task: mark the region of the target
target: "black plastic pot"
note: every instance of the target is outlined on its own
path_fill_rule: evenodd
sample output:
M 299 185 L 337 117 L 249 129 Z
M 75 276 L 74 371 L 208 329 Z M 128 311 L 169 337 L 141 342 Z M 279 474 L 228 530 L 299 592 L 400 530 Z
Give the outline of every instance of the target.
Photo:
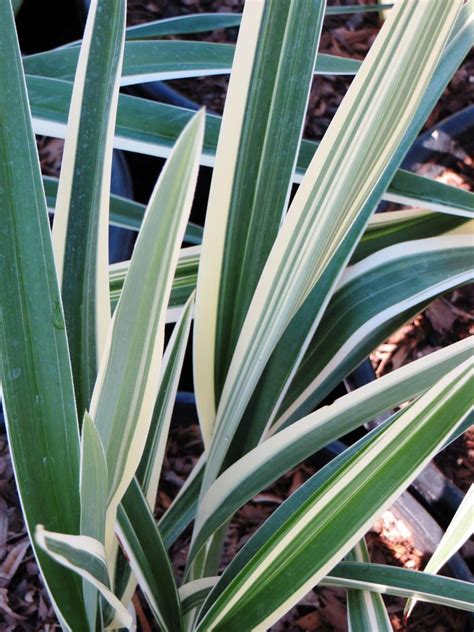
M 452 159 L 463 160 L 468 154 L 466 150 L 472 148 L 474 141 L 474 104 L 445 119 L 426 132 L 419 136 L 402 163 L 402 168 L 413 171 L 419 171 L 422 166 L 434 160 L 439 162 L 440 166 L 448 165 Z
M 109 262 L 113 263 L 130 259 L 137 236 L 137 232 L 114 226 L 109 226 Z M 125 158 L 123 152 L 114 149 L 113 155 L 111 181 L 111 192 L 115 194 L 130 199 L 134 199 L 131 175 Z

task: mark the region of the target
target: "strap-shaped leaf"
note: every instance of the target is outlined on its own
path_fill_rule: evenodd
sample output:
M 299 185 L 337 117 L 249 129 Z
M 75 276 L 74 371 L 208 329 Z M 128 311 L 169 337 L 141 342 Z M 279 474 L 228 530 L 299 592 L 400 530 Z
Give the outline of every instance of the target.
M 472 193 L 457 188 L 457 193 L 443 186 L 440 182 L 399 169 L 392 181 L 389 189 L 383 197 L 386 201 L 415 206 L 421 206 L 428 210 L 448 212 L 470 218 L 474 217 Z
M 438 236 L 460 229 L 468 220 L 464 218 L 455 216 L 416 210 L 400 212 L 388 212 L 376 215 L 372 217 L 351 259 L 351 263 L 355 263 L 368 256 L 386 247 L 407 241 Z M 180 315 L 182 308 L 196 286 L 197 277 L 201 248 L 189 247 L 181 250 L 179 259 L 174 278 L 167 316 L 167 322 L 175 322 Z M 111 303 L 114 307 L 120 295 L 129 265 L 128 261 L 112 264 L 109 268 L 110 292 Z
M 341 562 L 322 580 L 321 585 L 377 592 L 406 598 L 416 595 L 420 600 L 428 602 L 469 611 L 474 611 L 474 591 L 472 585 L 468 582 L 430 575 L 419 572 L 387 565 L 369 563 Z
M 239 26 L 241 22 L 241 14 L 221 12 L 217 13 L 201 13 L 178 16 L 131 26 L 126 29 L 126 40 L 142 40 L 157 39 L 170 35 L 191 34 Z M 394 5 L 388 3 L 381 4 L 334 6 L 326 7 L 325 15 L 329 16 L 334 15 L 362 13 L 385 10 L 390 8 Z M 67 45 L 75 45 L 80 42 L 73 42 Z
M 119 302 L 115 311 L 113 323 L 91 402 L 91 415 L 94 419 L 105 449 L 109 474 L 108 491 L 110 510 L 110 524 L 112 527 L 114 510 L 131 481 L 139 464 L 145 443 L 159 386 L 157 378 L 161 365 L 166 310 L 171 289 L 172 279 L 191 206 L 198 170 L 198 160 L 202 142 L 204 116 L 200 111 L 184 131 L 159 178 L 151 198 Z
M 209 445 L 214 424 L 215 412 L 228 368 L 243 321 L 262 270 L 277 234 L 286 209 L 302 130 L 326 3 L 295 0 L 292 2 L 246 3 L 237 46 L 235 65 L 229 85 L 207 210 L 197 290 L 194 344 L 194 380 L 200 423 L 205 444 Z M 297 85 L 298 89 L 289 89 L 289 85 Z
M 474 485 L 471 484 L 470 488 L 454 516 L 438 546 L 424 569 L 424 573 L 437 573 L 452 556 L 459 550 L 472 534 L 474 530 Z M 409 617 L 416 603 L 416 598 L 408 601 L 405 607 L 405 611 L 406 617 Z
M 276 510 L 231 563 L 205 603 L 198 630 L 236 630 L 268 627 L 288 610 L 338 562 L 363 535 L 377 516 L 394 501 L 452 434 L 461 427 L 471 408 L 470 393 L 473 386 L 471 362 L 467 360 L 435 384 L 426 394 L 399 414 L 395 420 L 372 432 L 367 439 L 341 455 L 308 481 Z
M 11 0 L 13 10 L 15 15 L 17 14 L 20 9 L 23 2 L 23 0 Z
M 176 322 L 180 315 L 185 304 L 196 287 L 200 248 L 196 247 L 189 247 L 181 250 L 173 281 L 172 292 L 169 300 L 167 316 L 167 322 Z M 120 296 L 130 263 L 127 261 L 113 264 L 109 267 L 110 293 L 110 298 L 113 306 L 115 306 Z
M 357 367 L 368 354 L 389 335 L 423 309 L 425 305 L 441 294 L 470 281 L 472 275 L 467 264 L 474 254 L 470 226 L 467 224 L 461 228 L 464 234 L 439 237 L 404 243 L 384 249 L 347 268 L 327 309 L 316 334 L 309 346 L 278 414 L 273 431 L 292 422 L 313 409 L 335 385 Z
M 157 39 L 164 36 L 197 33 L 239 26 L 241 21 L 241 13 L 203 13 L 177 16 L 128 27 L 126 34 L 127 40 Z M 391 8 L 392 4 L 385 4 L 336 6 L 326 7 L 325 15 L 336 15 L 372 12 Z
M 465 340 L 407 365 L 338 399 L 334 404 L 316 411 L 266 440 L 224 471 L 212 486 L 200 503 L 189 556 L 190 560 L 212 533 L 229 520 L 238 508 L 292 467 L 330 443 L 376 417 L 385 411 L 419 395 L 429 388 L 440 378 L 472 355 L 473 345 L 472 340 Z
M 147 100 L 121 95 L 119 101 L 118 124 L 114 145 L 118 148 L 167 158 L 177 137 L 193 114 L 184 109 L 151 102 Z M 472 31 L 474 20 L 474 0 L 468 0 L 462 9 L 441 59 L 411 126 L 403 148 L 404 153 L 434 106 L 454 73 L 472 46 Z M 436 210 L 441 206 L 461 213 L 472 212 L 474 194 L 405 172 L 399 171 L 386 193 L 392 200 L 404 203 L 411 199 L 411 204 L 427 206 Z M 64 137 L 64 125 L 69 107 L 71 87 L 67 82 L 55 81 L 37 77 L 28 77 L 28 89 L 33 112 L 35 133 Z M 212 166 L 217 142 L 220 118 L 208 115 L 204 150 L 200 163 Z M 310 162 L 317 145 L 308 141 L 303 141 L 297 165 L 296 180 L 300 179 Z M 402 174 L 401 182 L 395 182 L 399 174 Z
M 107 629 L 121 627 L 131 630 L 135 629 L 131 615 L 110 589 L 104 548 L 102 543 L 93 538 L 86 536 L 71 536 L 47 531 L 39 524 L 35 533 L 35 539 L 39 546 L 56 562 L 66 568 L 70 569 L 87 582 L 94 588 L 98 590 L 114 611 L 114 618 Z
M 114 194 L 110 194 L 110 201 L 109 218 L 112 225 L 136 231 L 140 230 L 146 208 L 146 206 L 135 201 Z M 58 179 L 47 176 L 43 176 L 43 184 L 45 191 L 46 199 L 49 211 L 54 213 L 56 204 L 58 184 Z M 200 244 L 202 239 L 203 228 L 195 224 L 188 221 L 184 241 L 190 244 Z
M 181 632 L 182 626 L 181 607 L 173 571 L 167 552 L 164 546 L 153 515 L 136 479 L 134 478 L 123 498 L 121 505 L 118 510 L 118 535 L 132 570 L 161 629 L 167 632 Z
M 49 225 L 21 60 L 11 5 L 7 0 L 0 3 L 0 187 L 2 229 L 0 238 L 0 377 L 9 443 L 23 513 L 28 531 L 32 536 L 36 523 L 44 523 L 49 529 L 79 534 L 79 437 L 71 370 L 60 294 L 56 276 Z M 86 621 L 80 581 L 68 571 L 56 565 L 33 543 L 35 554 L 57 614 L 66 628 L 85 629 Z
M 108 209 L 115 121 L 123 53 L 126 3 L 122 0 L 111 3 L 106 0 L 92 0 L 83 41 L 80 51 L 70 108 L 53 228 L 53 246 L 64 306 L 73 373 L 77 408 L 80 419 L 89 405 L 100 359 L 104 349 L 111 318 L 107 287 L 108 257 Z
M 179 590 L 179 595 L 181 602 L 183 613 L 187 613 L 202 605 L 206 598 L 217 582 L 219 578 L 218 576 L 211 576 L 202 578 L 188 582 L 182 585 Z
M 234 436 L 265 367 L 280 339 L 307 297 L 320 296 L 304 345 L 298 346 L 295 361 L 289 365 L 295 370 L 318 324 L 335 284 L 373 212 L 377 186 L 383 186 L 383 179 L 405 137 L 424 95 L 462 3 L 415 3 L 399 2 L 391 11 L 331 123 L 296 194 L 264 268 L 243 325 L 228 372 L 216 416 L 215 431 L 209 453 L 203 485 L 206 489 L 218 475 L 225 458 L 227 447 Z M 285 392 L 282 388 L 275 403 L 275 410 Z
M 412 210 L 378 213 L 372 216 L 365 231 L 350 260 L 350 264 L 354 264 L 380 250 L 399 243 L 429 238 L 450 233 L 460 228 L 469 220 L 465 218 L 441 213 L 435 213 L 423 210 Z
M 164 355 L 159 390 L 153 413 L 153 417 L 142 457 L 135 477 L 136 483 L 132 482 L 132 486 L 138 483 L 147 501 L 151 511 L 154 510 L 162 466 L 174 404 L 190 329 L 193 306 L 193 295 L 188 300 L 170 338 Z M 127 596 L 133 594 L 135 587 L 135 580 L 131 576 L 126 565 L 120 577 L 116 578 L 115 586 L 122 586 L 123 594 Z M 131 490 L 129 496 L 135 493 Z
M 142 458 L 136 474 L 137 480 L 143 490 L 149 506 L 153 511 L 156 498 L 169 431 L 179 380 L 181 373 L 190 329 L 192 312 L 194 307 L 194 294 L 187 301 L 167 346 L 164 356 L 158 396 L 155 403 L 152 426 L 148 435 Z
M 241 21 L 241 15 L 234 13 L 222 13 L 202 13 L 187 15 L 182 15 L 166 19 L 158 20 L 132 26 L 128 28 L 126 34 L 127 40 L 157 39 L 164 36 L 197 33 L 239 26 Z
M 101 543 L 105 542 L 105 526 L 108 486 L 107 465 L 104 451 L 101 440 L 94 423 L 86 411 L 83 419 L 81 439 L 80 486 L 81 513 L 80 534 L 94 539 Z M 97 613 L 97 589 L 87 580 L 83 579 L 83 590 L 90 630 L 95 630 Z
M 468 582 L 432 575 L 424 575 L 420 572 L 387 565 L 359 563 L 355 562 L 341 562 L 321 580 L 320 586 L 336 587 L 382 594 L 392 595 L 405 598 L 416 594 L 420 600 L 427 602 L 470 611 L 474 610 L 474 601 L 472 587 Z M 217 582 L 220 577 L 206 577 L 183 585 L 179 590 L 183 614 L 201 605 Z M 375 627 L 366 627 L 363 631 L 372 630 L 379 630 Z
M 120 96 L 114 147 L 151 156 L 167 157 L 176 139 L 193 114 L 188 110 L 122 94 Z M 472 216 L 473 193 L 404 171 L 401 185 L 395 181 L 383 195 L 393 201 L 428 207 L 446 212 Z M 31 76 L 26 76 L 32 108 L 34 132 L 64 139 L 72 83 L 63 81 Z M 437 97 L 450 79 L 447 70 L 454 71 L 472 45 L 468 32 L 473 23 L 467 20 L 444 53 L 449 63 L 440 67 L 440 71 L 436 73 L 429 91 L 430 101 L 422 105 L 423 116 L 427 116 L 435 101 L 431 98 L 434 90 Z M 213 166 L 221 117 L 206 115 L 206 133 L 203 151 L 200 160 L 202 165 Z M 303 141 L 298 159 L 295 181 L 300 181 L 317 147 L 312 141 Z
M 164 41 L 126 41 L 123 72 L 120 82 L 122 86 L 138 84 L 153 81 L 212 75 L 229 74 L 232 68 L 235 46 L 231 44 L 169 40 Z M 78 59 L 78 47 L 73 46 L 28 56 L 24 58 L 25 72 L 29 75 L 59 79 L 69 81 L 73 79 Z M 354 75 L 360 66 L 360 61 L 328 54 L 319 54 L 314 70 L 315 74 L 344 75 Z
M 462 233 L 399 244 L 383 249 L 346 269 L 301 362 L 296 374 L 292 379 L 292 360 L 297 354 L 299 346 L 305 344 L 305 334 L 312 321 L 317 295 L 316 291 L 309 304 L 302 309 L 282 338 L 251 402 L 235 439 L 236 446 L 246 445 L 250 450 L 275 420 L 272 432 L 314 410 L 323 397 L 363 361 L 368 354 L 389 335 L 424 308 L 427 304 L 442 293 L 468 282 L 471 276 L 467 263 L 473 252 L 470 228 L 467 224 L 454 230 Z M 279 412 L 273 406 L 279 395 L 278 389 L 292 380 Z
M 368 630 L 376 630 L 379 632 L 392 632 L 392 627 L 388 614 L 381 596 L 379 593 L 366 590 L 354 590 L 352 589 L 347 591 L 347 606 L 348 624 L 349 632 L 365 632 Z M 356 562 L 370 564 L 370 558 L 365 539 L 361 539 L 346 557 L 346 559 Z

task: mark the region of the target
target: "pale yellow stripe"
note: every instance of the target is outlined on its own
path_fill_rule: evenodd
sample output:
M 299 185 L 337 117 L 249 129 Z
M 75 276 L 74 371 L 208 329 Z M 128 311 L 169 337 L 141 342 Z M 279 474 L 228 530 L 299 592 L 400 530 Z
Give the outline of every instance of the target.
M 194 348 L 194 383 L 199 417 L 205 447 L 209 446 L 216 413 L 216 407 L 214 383 L 215 377 L 215 343 L 217 311 L 221 272 L 228 215 L 247 97 L 252 74 L 253 61 L 258 41 L 258 36 L 265 4 L 264 0 L 249 0 L 245 4 L 234 60 L 216 154 L 216 160 L 209 197 L 197 287 L 193 344 Z

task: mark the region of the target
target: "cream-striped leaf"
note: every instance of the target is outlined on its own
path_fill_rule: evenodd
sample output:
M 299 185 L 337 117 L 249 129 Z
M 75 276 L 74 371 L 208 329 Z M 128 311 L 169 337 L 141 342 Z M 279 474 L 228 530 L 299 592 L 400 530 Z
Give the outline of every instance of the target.
M 202 13 L 178 16 L 136 25 L 127 28 L 126 35 L 128 40 L 158 39 L 164 36 L 197 33 L 239 26 L 241 21 L 241 14 L 233 13 L 217 12 L 219 13 Z M 325 16 L 335 15 L 361 13 L 377 11 L 390 8 L 393 4 L 387 3 L 380 4 L 335 6 L 326 7 Z
M 191 523 L 195 517 L 198 503 L 199 493 L 201 487 L 205 461 L 205 454 L 202 454 L 171 505 L 164 514 L 159 522 L 159 529 L 166 547 L 168 550 L 181 534 Z
M 421 310 L 437 296 L 469 281 L 472 277 L 469 263 L 474 253 L 470 225 L 465 223 L 459 230 L 463 233 L 406 242 L 386 248 L 347 268 L 327 309 L 316 334 L 308 348 L 275 421 L 273 432 L 313 409 L 334 386 L 347 375 L 379 344 L 390 334 Z M 333 338 L 337 330 L 337 339 Z
M 111 3 L 106 0 L 92 0 L 80 53 L 71 102 L 53 226 L 53 246 L 64 306 L 76 396 L 76 404 L 80 419 L 89 406 L 99 363 L 104 349 L 111 318 L 107 287 L 108 255 L 108 208 L 111 172 L 114 128 L 123 55 L 126 3 L 122 0 Z
M 190 329 L 193 306 L 193 296 L 191 296 L 184 307 L 183 312 L 173 331 L 164 355 L 158 395 L 154 408 L 152 421 L 141 460 L 136 475 L 136 480 L 130 485 L 134 488 L 138 482 L 152 512 L 154 510 L 165 450 L 167 442 L 173 409 Z M 116 585 L 120 586 L 126 596 L 133 594 L 136 582 L 130 574 L 126 565 L 116 580 Z M 130 506 L 134 508 L 135 504 L 141 504 L 140 500 L 136 500 L 137 492 L 131 489 L 128 494 Z M 125 517 L 133 522 L 131 515 Z M 119 511 L 119 525 L 121 513 Z
M 266 440 L 224 471 L 201 501 L 196 519 L 193 541 L 189 555 L 190 560 L 218 527 L 228 521 L 238 508 L 268 486 L 286 471 L 330 443 L 388 410 L 423 393 L 445 374 L 467 360 L 473 353 L 473 340 L 468 339 L 413 362 L 340 398 L 333 404 L 316 411 Z
M 420 572 L 387 565 L 350 562 L 341 562 L 320 581 L 321 586 L 344 588 L 356 591 L 367 591 L 406 598 L 415 595 L 422 601 L 470 611 L 474 611 L 474 598 L 472 585 L 467 582 L 434 575 L 424 575 Z M 220 577 L 206 577 L 183 585 L 179 590 L 183 614 L 201 605 L 217 582 Z M 364 632 L 368 631 L 377 630 L 377 628 L 365 628 Z
M 312 326 L 317 303 L 324 295 L 316 288 L 307 304 L 302 308 L 281 339 L 250 403 L 234 441 L 235 446 L 252 449 L 276 419 L 274 431 L 309 412 L 380 344 L 394 331 L 415 315 L 440 294 L 468 282 L 472 275 L 468 263 L 473 251 L 470 225 L 464 224 L 452 231 L 461 233 L 397 244 L 379 251 L 345 270 L 294 377 L 293 370 L 300 347 L 306 344 L 306 333 Z M 274 405 L 282 390 L 288 391 L 279 412 Z M 328 287 L 323 283 L 322 292 Z
M 177 321 L 181 314 L 184 306 L 195 289 L 196 285 L 200 251 L 200 247 L 191 247 L 180 250 L 178 263 L 175 270 L 171 294 L 169 299 L 167 315 L 167 322 L 169 323 Z M 120 297 L 125 279 L 130 265 L 130 261 L 126 261 L 113 264 L 109 267 L 110 295 L 110 299 L 113 307 L 115 307 Z
M 105 540 L 105 525 L 108 487 L 107 463 L 101 440 L 94 423 L 86 411 L 83 419 L 81 439 L 80 486 L 81 515 L 80 526 L 80 534 L 94 539 L 103 544 Z M 90 630 L 95 630 L 97 613 L 97 589 L 87 580 L 83 578 L 83 590 Z
M 158 376 L 161 365 L 166 310 L 171 289 L 173 275 L 192 202 L 198 170 L 198 159 L 201 148 L 204 118 L 201 111 L 185 129 L 159 178 L 151 198 L 119 302 L 115 311 L 113 323 L 91 402 L 91 413 L 101 437 L 107 458 L 108 472 L 109 529 L 113 527 L 115 510 L 132 479 L 140 461 L 147 435 L 159 386 Z
M 122 86 L 189 77 L 229 74 L 232 68 L 235 46 L 230 44 L 169 40 L 165 41 L 126 41 L 123 72 L 120 82 Z M 73 46 L 35 54 L 24 58 L 25 72 L 29 75 L 69 81 L 73 79 L 78 60 L 78 47 Z M 317 64 L 313 67 L 315 74 L 332 75 L 354 75 L 360 66 L 360 61 L 332 55 L 318 54 Z
M 9 447 L 25 524 L 33 544 L 33 550 L 57 615 L 65 629 L 86 629 L 87 623 L 80 579 L 51 560 L 35 543 L 33 537 L 36 524 L 42 523 L 52 530 L 79 534 L 80 505 L 79 496 L 79 433 L 61 297 L 56 276 L 49 224 L 21 59 L 11 4 L 8 0 L 0 3 L 0 191 L 2 228 L 0 233 L 0 381 Z
M 277 620 L 299 600 L 310 588 L 318 583 L 355 544 L 381 512 L 394 501 L 452 435 L 457 433 L 471 410 L 470 392 L 473 386 L 471 361 L 467 360 L 439 381 L 416 402 L 397 415 L 395 419 L 374 430 L 368 437 L 333 461 L 310 479 L 279 507 L 233 560 L 204 604 L 198 630 L 218 630 L 264 629 Z M 328 470 L 331 474 L 321 483 Z
M 381 596 L 379 593 L 366 590 L 357 590 L 351 589 L 347 591 L 347 604 L 348 624 L 349 632 L 366 632 L 369 630 L 377 630 L 377 632 L 392 632 L 392 626 L 386 609 Z M 370 564 L 370 559 L 368 550 L 364 539 L 361 539 L 346 557 L 346 559 L 351 561 Z
M 374 592 L 406 598 L 414 596 L 423 601 L 474 612 L 474 590 L 472 585 L 468 582 L 427 574 L 423 576 L 423 573 L 389 565 L 343 562 L 338 565 L 321 581 L 321 585 Z
M 305 344 L 309 343 L 344 264 L 353 250 L 374 208 L 369 202 L 411 125 L 461 7 L 461 2 L 410 3 L 402 1 L 398 3 L 390 13 L 328 129 L 295 197 L 264 268 L 241 331 L 223 389 L 219 405 L 203 483 L 206 490 L 218 475 L 225 458 L 226 449 L 234 435 L 266 365 L 285 330 L 316 285 L 318 293 L 324 288 L 318 312 L 314 316 Z M 304 353 L 306 346 L 302 344 L 293 372 Z M 284 389 L 275 404 L 281 401 Z
M 205 444 L 210 445 L 216 408 L 235 345 L 253 293 L 286 211 L 301 136 L 326 2 L 295 0 L 290 3 L 246 3 L 237 44 L 235 63 L 228 90 L 208 203 L 197 289 L 194 343 L 194 380 L 200 423 Z M 291 81 L 299 86 L 295 91 L 287 89 Z
M 117 147 L 152 155 L 167 157 L 175 140 L 193 114 L 183 109 L 121 95 L 118 117 L 118 128 L 115 140 Z M 472 37 L 474 17 L 474 0 L 469 0 L 462 9 L 429 87 L 412 123 L 407 143 L 410 144 L 455 71 L 472 46 Z M 396 201 L 404 202 L 410 199 L 412 204 L 420 204 L 423 198 L 423 206 L 438 210 L 440 206 L 445 209 L 451 207 L 453 211 L 472 214 L 474 194 L 399 170 L 387 192 Z M 29 76 L 28 83 L 36 133 L 63 136 L 65 119 L 70 98 L 70 84 Z M 219 117 L 207 116 L 207 130 L 201 162 L 207 165 L 213 165 L 218 133 Z M 297 167 L 297 179 L 301 178 L 313 155 L 316 147 L 314 143 L 303 141 Z
M 474 531 L 474 486 L 472 483 L 469 489 L 434 553 L 428 562 L 424 570 L 425 573 L 437 573 L 444 565 L 472 535 Z M 408 601 L 405 607 L 405 614 L 408 618 L 416 604 L 416 598 Z
M 449 233 L 459 228 L 468 221 L 464 218 L 455 216 L 416 210 L 399 212 L 387 212 L 373 216 L 351 259 L 351 263 L 355 263 L 385 247 L 409 240 L 426 238 Z M 179 316 L 182 308 L 196 286 L 201 247 L 189 247 L 181 250 L 179 259 L 174 278 L 167 316 L 167 322 L 175 322 Z M 113 264 L 109 267 L 110 295 L 112 306 L 115 306 L 120 295 L 129 265 L 128 261 Z
M 181 632 L 182 627 L 181 607 L 172 567 L 158 530 L 154 516 L 145 498 L 136 479 L 134 479 L 125 494 L 118 510 L 118 525 L 117 530 L 120 541 L 125 552 L 132 571 L 142 591 L 161 630 L 165 632 Z
M 146 208 L 146 205 L 140 203 L 118 195 L 110 194 L 109 224 L 134 231 L 138 231 L 142 223 Z M 49 212 L 54 213 L 56 204 L 58 184 L 58 179 L 48 176 L 43 176 L 43 183 Z M 202 240 L 202 227 L 188 221 L 184 241 L 190 244 L 200 244 Z
M 156 499 L 166 445 L 179 381 L 182 369 L 189 333 L 194 305 L 194 295 L 192 294 L 186 303 L 167 346 L 163 359 L 159 390 L 153 413 L 153 419 L 141 461 L 136 474 L 137 480 L 143 490 L 149 506 L 153 510 Z
M 38 525 L 35 534 L 35 539 L 39 546 L 53 559 L 61 565 L 73 571 L 101 593 L 113 610 L 115 616 L 106 629 L 115 629 L 123 627 L 129 630 L 134 630 L 132 616 L 110 589 L 105 553 L 103 544 L 96 539 L 86 536 L 74 536 L 51 532 Z
M 120 94 L 116 131 L 114 139 L 114 147 L 151 156 L 168 157 L 176 139 L 193 114 L 190 110 Z M 394 201 L 472 217 L 473 193 L 404 171 L 398 170 L 386 192 L 382 191 L 382 197 Z M 71 94 L 71 82 L 31 76 L 26 76 L 32 108 L 35 133 L 61 138 L 65 136 L 67 116 Z M 450 77 L 472 45 L 470 34 L 472 23 L 466 20 L 451 44 L 447 46 L 441 63 L 420 109 L 420 120 L 427 116 Z M 211 166 L 215 165 L 215 154 L 221 117 L 206 115 L 206 133 L 203 150 L 200 160 L 202 165 Z M 314 142 L 302 140 L 294 181 L 300 182 L 317 146 Z

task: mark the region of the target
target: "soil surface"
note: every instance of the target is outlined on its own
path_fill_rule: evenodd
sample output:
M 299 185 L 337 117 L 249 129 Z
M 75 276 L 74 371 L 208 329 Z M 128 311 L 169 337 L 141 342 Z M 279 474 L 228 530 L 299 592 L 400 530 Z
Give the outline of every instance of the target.
M 0 432 L 0 631 L 59 630 L 40 579 L 27 537 L 16 492 L 6 437 Z M 434 302 L 430 307 L 393 335 L 370 356 L 378 376 L 473 333 L 473 295 L 471 289 L 461 288 Z M 225 543 L 223 565 L 227 564 L 263 521 L 315 471 L 314 464 L 309 460 L 282 476 L 270 489 L 260 494 L 238 512 L 230 526 Z M 271 630 L 304 630 L 320 632 L 346 632 L 345 591 L 316 587 Z M 170 436 L 156 510 L 157 517 L 168 507 L 191 471 L 202 449 L 198 426 L 173 424 Z M 424 552 L 417 549 L 407 526 L 387 510 L 366 536 L 372 561 L 422 570 L 427 560 Z M 376 13 L 326 18 L 320 51 L 361 59 L 365 56 L 381 25 L 380 16 Z M 404 600 L 388 597 L 386 602 L 394 630 L 416 632 L 463 632 L 467 620 L 464 612 L 419 603 L 408 623 L 403 621 Z M 130 25 L 157 19 L 199 12 L 241 12 L 243 0 L 129 0 L 128 21 Z M 321 138 L 350 84 L 350 77 L 317 77 L 311 91 L 304 135 L 311 140 Z M 472 54 L 458 70 L 441 99 L 426 122 L 425 129 L 474 102 L 474 57 Z M 473 480 L 474 466 L 474 429 L 467 433 L 435 459 L 436 465 L 465 492 Z M 222 113 L 228 81 L 227 77 L 206 77 L 199 79 L 174 81 L 169 83 L 190 98 L 217 113 Z M 437 164 L 427 175 L 473 191 L 472 156 L 448 164 Z M 58 176 L 63 146 L 62 141 L 42 137 L 37 139 L 44 174 Z M 172 548 L 172 559 L 178 576 L 182 574 L 190 535 L 187 531 Z M 188 37 L 207 41 L 234 42 L 238 29 L 227 29 Z M 154 629 L 147 620 L 147 606 L 139 596 L 135 601 L 141 628 L 144 632 Z M 343 0 L 328 0 L 330 5 L 349 4 Z M 359 4 L 372 4 L 372 0 L 359 0 Z

